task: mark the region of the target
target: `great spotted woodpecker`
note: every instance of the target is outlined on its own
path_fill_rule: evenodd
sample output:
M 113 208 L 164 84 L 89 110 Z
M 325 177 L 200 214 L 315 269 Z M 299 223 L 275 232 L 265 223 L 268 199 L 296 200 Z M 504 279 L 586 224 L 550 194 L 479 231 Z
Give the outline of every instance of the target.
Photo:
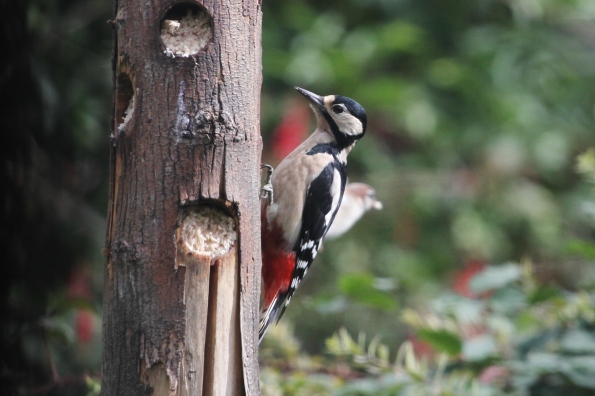
M 380 210 L 383 206 L 381 202 L 377 200 L 375 190 L 367 184 L 354 182 L 346 185 L 341 205 L 330 228 L 326 233 L 325 240 L 328 240 L 337 238 L 346 232 L 368 211 L 372 209 Z
M 347 156 L 357 142 L 365 134 L 367 119 L 364 108 L 352 99 L 338 95 L 320 96 L 301 88 L 294 88 L 308 99 L 316 116 L 317 126 L 316 131 L 286 157 L 273 172 L 269 187 L 264 190 L 269 191 L 268 198 L 262 201 L 262 275 L 264 286 L 264 297 L 258 337 L 262 339 L 268 327 L 276 317 L 281 317 L 297 288 L 317 254 L 321 242 L 332 223 L 342 200 L 346 182 L 346 170 Z

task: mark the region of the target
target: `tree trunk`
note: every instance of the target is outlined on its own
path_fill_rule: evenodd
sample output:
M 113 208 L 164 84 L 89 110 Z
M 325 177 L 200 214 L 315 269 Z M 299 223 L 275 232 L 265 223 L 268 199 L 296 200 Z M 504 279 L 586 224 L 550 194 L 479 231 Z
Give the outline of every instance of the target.
M 102 395 L 216 395 L 259 394 L 257 325 L 260 282 L 260 254 L 259 203 L 261 138 L 259 132 L 259 101 L 261 81 L 261 1 L 206 0 L 202 3 L 181 3 L 171 0 L 116 0 L 114 65 L 115 83 L 109 211 L 106 250 L 107 261 L 104 282 Z

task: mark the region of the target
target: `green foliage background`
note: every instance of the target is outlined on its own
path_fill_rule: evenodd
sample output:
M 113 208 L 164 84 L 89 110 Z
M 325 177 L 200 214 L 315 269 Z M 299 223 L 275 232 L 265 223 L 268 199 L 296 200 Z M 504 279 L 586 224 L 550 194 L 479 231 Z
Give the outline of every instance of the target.
M 369 115 L 369 133 L 350 154 L 349 174 L 352 180 L 364 181 L 375 187 L 385 209 L 369 213 L 346 237 L 326 244 L 324 254 L 317 260 L 287 313 L 306 349 L 320 351 L 324 339 L 342 325 L 355 332 L 363 330 L 397 343 L 406 330 L 398 320 L 403 305 L 422 301 L 448 283 L 450 273 L 473 259 L 493 263 L 531 257 L 544 277 L 550 277 L 570 287 L 592 282 L 592 265 L 566 257 L 568 242 L 593 236 L 593 220 L 587 212 L 586 191 L 574 169 L 575 155 L 594 143 L 594 44 L 592 40 L 594 8 L 590 1 L 373 1 L 264 3 L 264 39 L 263 135 L 275 127 L 282 112 L 279 95 L 290 96 L 292 85 L 306 86 L 320 93 L 340 93 L 354 98 L 364 105 Z
M 368 213 L 344 238 L 327 242 L 282 320 L 292 325 L 300 350 L 316 356 L 328 350 L 324 342 L 343 326 L 349 334 L 365 333 L 380 338 L 393 355 L 416 328 L 402 319 L 407 308 L 422 310 L 454 285 L 458 270 L 473 262 L 494 264 L 531 258 L 537 280 L 563 293 L 581 290 L 591 296 L 594 280 L 595 202 L 591 188 L 576 171 L 576 156 L 595 144 L 595 3 L 591 0 L 391 0 L 263 1 L 264 18 L 263 53 L 262 130 L 265 146 L 264 161 L 273 158 L 269 145 L 272 132 L 295 97 L 294 84 L 321 94 L 337 93 L 354 98 L 368 110 L 369 132 L 350 155 L 349 177 L 373 185 L 385 209 Z M 0 80 L 14 107 L 14 122 L 4 117 L 8 140 L 3 149 L 4 181 L 8 187 L 3 204 L 3 239 L 14 265 L 5 289 L 7 323 L 2 344 L 9 345 L 2 359 L 3 381 L 24 393 L 53 380 L 44 345 L 46 337 L 59 374 L 85 379 L 51 390 L 56 394 L 80 394 L 80 389 L 93 390 L 99 372 L 101 292 L 107 187 L 108 143 L 111 115 L 111 32 L 108 23 L 114 6 L 110 2 L 61 0 L 52 2 L 31 0 L 27 3 L 1 5 L 8 57 Z M 76 341 L 76 314 L 81 307 L 93 312 L 94 339 L 84 345 Z M 89 289 L 84 307 L 68 288 L 74 270 L 83 272 Z M 273 336 L 263 344 L 263 361 L 276 373 L 280 368 L 272 357 L 281 354 Z

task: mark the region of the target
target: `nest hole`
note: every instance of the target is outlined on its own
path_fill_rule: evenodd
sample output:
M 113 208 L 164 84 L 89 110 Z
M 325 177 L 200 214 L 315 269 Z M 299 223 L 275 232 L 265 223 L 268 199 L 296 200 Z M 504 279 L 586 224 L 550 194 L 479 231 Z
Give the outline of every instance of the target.
M 178 3 L 169 9 L 166 13 L 161 22 L 160 37 L 165 48 L 164 53 L 171 57 L 189 57 L 196 54 L 208 45 L 207 44 L 213 39 L 213 19 L 206 10 L 198 4 L 186 3 Z
M 200 255 L 206 255 L 212 258 L 221 256 L 231 250 L 234 245 L 237 238 L 235 223 L 234 219 L 226 212 L 214 206 L 202 205 L 187 211 L 182 219 L 180 237 L 187 251 Z

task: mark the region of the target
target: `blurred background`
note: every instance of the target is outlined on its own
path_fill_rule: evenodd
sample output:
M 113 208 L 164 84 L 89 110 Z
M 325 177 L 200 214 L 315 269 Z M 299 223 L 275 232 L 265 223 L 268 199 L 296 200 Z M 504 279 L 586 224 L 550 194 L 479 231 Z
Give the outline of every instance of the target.
M 261 349 L 263 394 L 416 394 L 445 394 L 460 371 L 482 394 L 592 395 L 595 390 L 595 352 L 593 293 L 595 282 L 595 153 L 595 89 L 595 3 L 591 0 L 333 0 L 263 2 L 263 76 L 261 122 L 264 145 L 263 161 L 274 166 L 313 129 L 312 114 L 293 87 L 300 86 L 322 95 L 339 94 L 354 98 L 368 110 L 368 132 L 349 156 L 349 181 L 371 184 L 384 209 L 370 211 L 342 238 L 327 241 L 279 325 L 269 330 Z M 102 271 L 108 188 L 108 143 L 112 110 L 111 33 L 112 3 L 89 0 L 1 2 L 5 54 L 0 79 L 3 108 L 2 241 L 6 255 L 1 287 L 4 315 L 1 379 L 11 394 L 97 394 L 100 369 Z

